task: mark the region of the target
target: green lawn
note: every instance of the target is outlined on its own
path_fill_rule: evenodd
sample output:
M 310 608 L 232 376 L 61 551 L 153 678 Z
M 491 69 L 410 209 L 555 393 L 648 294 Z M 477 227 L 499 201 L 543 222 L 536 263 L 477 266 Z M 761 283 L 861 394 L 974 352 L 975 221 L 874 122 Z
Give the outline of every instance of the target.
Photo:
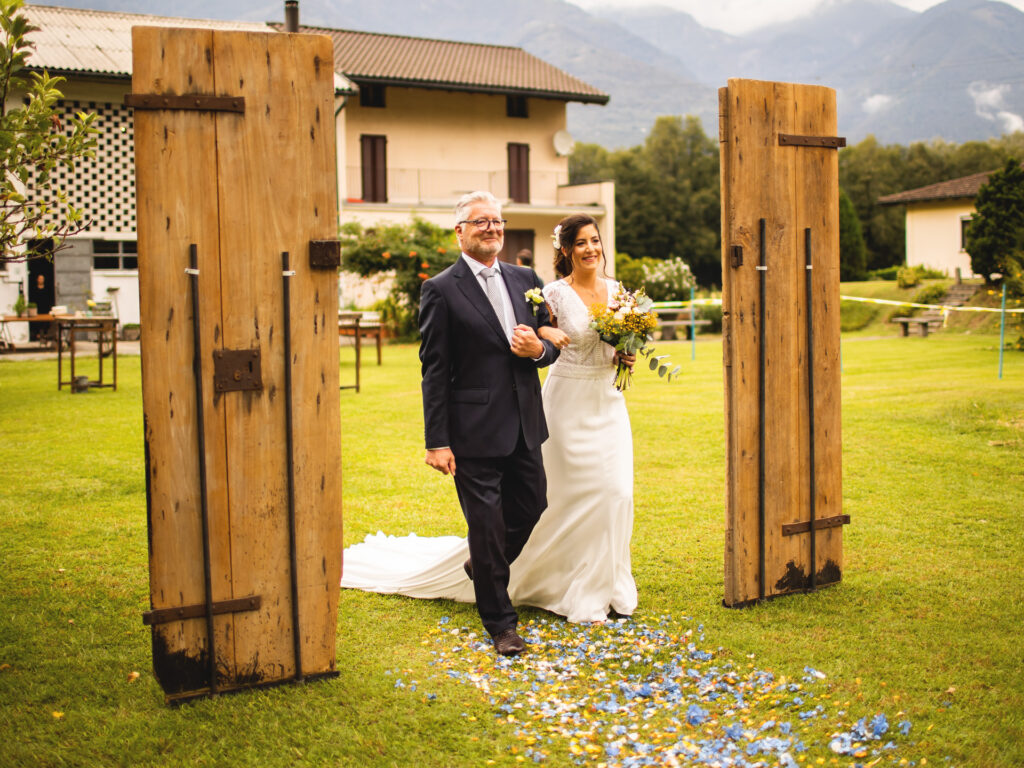
M 845 565 L 842 583 L 813 595 L 787 597 L 738 611 L 722 608 L 724 480 L 721 348 L 717 340 L 699 340 L 694 363 L 687 343 L 671 347 L 684 369 L 681 383 L 669 385 L 643 370 L 628 395 L 635 438 L 637 490 L 633 556 L 641 603 L 637 621 L 651 623 L 666 614 L 698 621 L 715 656 L 798 678 L 806 665 L 827 673 L 828 696 L 856 717 L 880 712 L 914 724 L 894 755 L 878 762 L 986 767 L 1024 765 L 1024 384 L 1024 354 L 1007 352 L 1003 380 L 998 380 L 995 337 L 948 333 L 921 339 L 847 337 L 843 345 L 844 510 L 853 520 L 844 530 Z M 454 624 L 480 630 L 473 606 L 344 592 L 338 620 L 338 679 L 255 691 L 168 708 L 151 673 L 149 632 L 140 619 L 149 602 L 139 359 L 121 357 L 118 390 L 73 395 L 55 390 L 55 361 L 0 363 L 0 766 L 188 765 L 269 766 L 463 766 L 520 764 L 522 742 L 484 694 L 431 666 L 439 622 L 447 615 Z M 383 367 L 365 366 L 362 393 L 341 392 L 346 544 L 373 532 L 463 533 L 452 483 L 423 465 L 418 365 L 414 345 L 386 347 Z M 852 765 L 818 745 L 801 765 Z M 567 744 L 555 739 L 548 765 L 573 765 Z M 351 350 L 342 349 L 342 380 L 352 379 Z M 418 690 L 395 686 L 398 677 L 420 681 Z

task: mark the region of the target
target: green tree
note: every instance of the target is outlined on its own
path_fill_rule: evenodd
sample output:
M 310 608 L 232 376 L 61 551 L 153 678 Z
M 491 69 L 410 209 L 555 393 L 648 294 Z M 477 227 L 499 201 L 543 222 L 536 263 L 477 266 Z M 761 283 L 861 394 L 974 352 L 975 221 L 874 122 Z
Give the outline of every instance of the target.
M 1024 253 L 1024 169 L 1018 161 L 1010 158 L 1001 170 L 994 172 L 980 189 L 975 200 L 976 212 L 967 230 L 967 249 L 971 258 L 972 270 L 988 279 L 991 273 L 1000 273 L 1012 280 L 1020 273 L 1021 258 Z
M 671 259 L 677 257 L 689 264 L 698 282 L 707 286 L 721 284 L 719 175 L 718 144 L 706 136 L 697 117 L 659 117 L 643 145 L 614 153 L 610 159 L 616 186 L 617 246 L 637 258 Z
M 860 220 L 867 253 L 867 269 L 878 269 L 902 263 L 905 259 L 904 224 L 904 211 L 902 206 L 878 206 L 877 201 L 879 197 L 912 188 L 901 168 L 901 148 L 897 146 L 882 146 L 872 135 L 857 144 L 842 150 L 839 157 L 839 185 L 848 195 Z
M 864 280 L 867 276 L 866 263 L 866 248 L 859 218 L 852 202 L 844 190 L 840 189 L 839 206 L 840 279 L 844 281 Z
M 611 153 L 600 145 L 589 143 L 577 143 L 574 148 L 569 158 L 569 175 L 571 183 L 580 184 L 606 180 L 611 178 Z
M 62 165 L 72 170 L 79 159 L 93 156 L 95 144 L 94 114 L 79 113 L 65 128 L 56 109 L 62 94 L 57 87 L 63 79 L 36 72 L 27 80 L 19 74 L 25 70 L 33 45 L 27 37 L 34 29 L 22 12 L 23 0 L 0 0 L 0 161 L 2 165 L 0 184 L 0 262 L 12 262 L 52 255 L 66 237 L 82 231 L 85 227 L 82 211 L 74 207 L 59 186 L 54 171 Z M 8 99 L 16 94 L 24 94 L 24 104 L 8 109 Z M 36 251 L 31 245 L 35 242 L 52 241 L 55 247 Z

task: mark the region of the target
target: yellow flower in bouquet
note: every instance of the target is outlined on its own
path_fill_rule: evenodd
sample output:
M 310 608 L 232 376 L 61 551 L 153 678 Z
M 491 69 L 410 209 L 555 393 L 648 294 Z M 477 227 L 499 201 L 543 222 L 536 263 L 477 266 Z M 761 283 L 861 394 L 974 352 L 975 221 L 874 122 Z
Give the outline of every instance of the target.
M 641 288 L 634 292 L 626 290 L 620 282 L 608 305 L 597 303 L 591 305 L 590 312 L 592 320 L 590 325 L 604 342 L 614 347 L 616 351 L 626 355 L 642 354 L 647 357 L 652 356 L 654 349 L 648 345 L 652 338 L 651 334 L 657 325 L 657 316 L 652 307 L 653 302 Z M 615 386 L 621 392 L 632 384 L 632 369 L 620 360 L 616 368 Z M 652 358 L 651 368 L 663 376 L 667 375 L 669 380 L 680 372 L 679 366 L 669 372 L 668 364 L 662 362 L 667 356 Z

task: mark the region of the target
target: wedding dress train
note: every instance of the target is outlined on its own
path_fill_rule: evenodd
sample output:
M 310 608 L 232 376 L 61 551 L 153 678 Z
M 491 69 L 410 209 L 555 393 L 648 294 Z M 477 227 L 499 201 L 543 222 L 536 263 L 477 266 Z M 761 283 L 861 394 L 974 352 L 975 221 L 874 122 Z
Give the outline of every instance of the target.
M 631 429 L 623 395 L 614 388 L 613 350 L 589 327 L 590 318 L 585 304 L 563 279 L 544 287 L 544 296 L 559 326 L 572 341 L 550 368 L 542 390 L 544 409 L 550 435 L 541 448 L 548 482 L 548 505 L 519 557 L 511 564 L 509 594 L 514 604 L 540 607 L 576 622 L 605 620 L 610 610 L 629 616 L 637 606 L 637 592 L 631 571 L 630 544 L 633 521 L 633 460 Z M 393 537 L 380 532 L 345 550 L 342 587 L 421 598 L 446 598 L 469 603 L 474 600 L 473 588 L 462 567 L 469 551 L 465 538 L 454 536 L 430 537 Z M 609 294 L 615 289 L 615 281 L 608 281 Z

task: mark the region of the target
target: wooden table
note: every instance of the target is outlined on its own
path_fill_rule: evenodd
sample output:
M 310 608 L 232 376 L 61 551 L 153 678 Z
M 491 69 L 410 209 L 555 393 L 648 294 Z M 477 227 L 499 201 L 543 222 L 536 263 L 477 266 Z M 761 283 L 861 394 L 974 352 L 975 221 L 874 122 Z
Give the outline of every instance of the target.
M 358 311 L 339 311 L 338 328 L 339 336 L 354 336 L 356 367 L 356 377 L 354 385 L 342 385 L 340 389 L 354 388 L 358 393 L 360 389 L 361 343 L 363 337 L 376 338 L 377 365 L 382 365 L 382 325 L 375 313 L 371 315 L 371 319 L 367 319 L 365 313 Z
M 15 350 L 15 345 L 10 335 L 8 324 L 20 322 L 28 323 L 39 322 L 45 322 L 52 323 L 56 320 L 56 316 L 48 314 L 38 314 L 31 316 L 26 315 L 18 316 L 16 315 L 0 317 L 0 341 L 11 350 Z
M 89 387 L 94 388 L 109 387 L 116 391 L 117 383 L 117 317 L 92 317 L 58 316 L 52 320 L 57 327 L 58 373 L 58 390 L 65 384 L 72 385 L 72 392 L 76 391 L 74 387 L 75 381 L 76 337 L 83 333 L 95 333 L 98 350 L 98 359 L 99 371 L 97 380 L 89 382 Z M 65 339 L 68 347 L 70 364 L 70 379 L 65 381 L 62 374 L 63 366 L 63 356 Z M 112 381 L 104 384 L 104 358 L 107 354 L 111 355 L 112 371 Z

